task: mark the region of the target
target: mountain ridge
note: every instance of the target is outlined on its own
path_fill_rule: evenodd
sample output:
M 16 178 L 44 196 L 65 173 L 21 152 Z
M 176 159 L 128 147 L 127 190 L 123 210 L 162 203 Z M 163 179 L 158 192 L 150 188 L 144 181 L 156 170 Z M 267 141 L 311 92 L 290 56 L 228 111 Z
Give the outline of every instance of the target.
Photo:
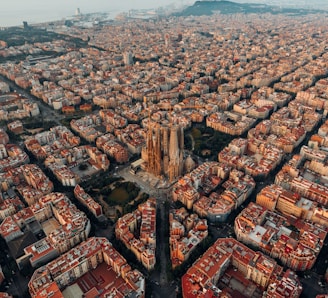
M 196 1 L 193 5 L 186 8 L 180 12 L 175 14 L 177 16 L 191 16 L 210 15 L 218 13 L 222 14 L 245 13 L 245 14 L 254 13 L 261 13 L 282 14 L 286 14 L 301 15 L 317 13 L 326 13 L 327 11 L 316 9 L 293 8 L 289 8 L 256 3 L 241 3 L 224 0 L 222 1 Z

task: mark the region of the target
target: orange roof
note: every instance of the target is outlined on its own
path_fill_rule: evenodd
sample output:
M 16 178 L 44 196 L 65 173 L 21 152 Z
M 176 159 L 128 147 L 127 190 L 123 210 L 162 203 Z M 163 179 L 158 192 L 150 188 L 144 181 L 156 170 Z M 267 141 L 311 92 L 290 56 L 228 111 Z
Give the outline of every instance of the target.
M 33 297 L 36 298 L 46 298 L 50 297 L 55 298 L 64 298 L 64 297 L 61 292 L 57 284 L 58 283 L 53 282 L 49 284 L 47 288 L 41 290 Z

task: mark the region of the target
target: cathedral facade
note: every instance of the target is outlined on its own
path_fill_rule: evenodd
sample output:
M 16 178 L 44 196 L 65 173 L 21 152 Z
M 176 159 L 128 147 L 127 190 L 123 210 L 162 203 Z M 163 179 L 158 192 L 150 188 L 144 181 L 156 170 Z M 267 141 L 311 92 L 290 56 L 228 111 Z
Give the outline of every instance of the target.
M 184 134 L 183 127 L 178 125 L 164 126 L 160 126 L 157 122 L 152 125 L 149 125 L 148 129 L 146 145 L 142 150 L 142 154 L 141 156 L 144 161 L 144 167 L 146 171 L 153 174 L 158 177 L 162 176 L 172 182 L 183 174 L 184 164 Z

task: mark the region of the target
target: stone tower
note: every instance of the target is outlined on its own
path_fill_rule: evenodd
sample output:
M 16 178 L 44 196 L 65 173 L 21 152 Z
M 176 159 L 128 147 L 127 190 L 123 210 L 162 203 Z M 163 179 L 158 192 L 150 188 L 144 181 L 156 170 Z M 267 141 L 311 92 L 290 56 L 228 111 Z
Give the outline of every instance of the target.
M 146 165 L 145 167 L 147 171 L 157 176 L 163 176 L 169 179 L 169 181 L 174 181 L 183 174 L 184 160 L 184 135 L 183 128 L 178 125 L 160 127 L 158 123 L 155 125 L 149 125 L 147 136 L 146 147 L 142 151 L 142 158 Z

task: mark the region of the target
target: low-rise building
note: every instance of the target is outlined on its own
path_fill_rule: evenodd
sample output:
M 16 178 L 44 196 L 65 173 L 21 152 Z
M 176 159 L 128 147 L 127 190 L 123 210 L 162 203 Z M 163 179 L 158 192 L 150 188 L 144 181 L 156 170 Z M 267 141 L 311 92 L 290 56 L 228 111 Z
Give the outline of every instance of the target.
M 284 189 L 282 187 L 275 184 L 273 184 L 263 188 L 256 196 L 256 203 L 272 211 L 276 210 L 287 216 L 294 216 L 301 219 L 310 221 L 314 223 L 317 223 L 323 226 L 328 227 L 328 213 L 326 208 L 321 207 L 315 202 L 303 197 L 296 192 Z
M 255 139 L 244 139 L 238 138 L 231 141 L 228 146 L 219 152 L 218 157 L 219 162 L 226 163 L 231 166 L 240 170 L 241 170 L 255 178 L 262 179 L 266 178 L 269 174 L 272 171 L 279 165 L 282 160 L 283 156 L 283 151 L 275 146 L 271 144 L 259 142 Z
M 199 244 L 207 237 L 208 233 L 208 228 L 206 219 L 201 219 L 195 214 L 189 214 L 185 208 L 178 209 L 170 210 L 169 218 L 170 232 L 170 254 L 172 266 L 173 270 L 174 269 L 188 259 L 190 255 Z
M 274 258 L 278 258 L 283 264 L 296 271 L 303 271 L 311 269 L 314 264 L 321 249 L 327 233 L 324 229 L 314 225 L 298 220 L 294 229 L 288 218 L 254 203 L 250 203 L 236 218 L 234 228 L 237 239 L 247 244 L 251 244 L 260 249 Z
M 297 275 L 289 271 L 283 272 L 282 267 L 278 265 L 275 261 L 259 252 L 254 251 L 233 238 L 219 238 L 188 270 L 183 276 L 181 281 L 182 285 L 182 294 L 184 298 L 207 297 L 234 297 L 233 291 L 239 291 L 232 285 L 240 280 L 250 280 L 265 298 L 268 291 L 274 296 L 275 291 L 280 292 L 281 288 L 286 285 L 280 281 L 285 275 L 290 278 L 289 289 L 285 293 L 283 297 L 299 297 L 302 291 L 302 287 Z M 229 285 L 220 287 L 221 282 Z M 232 265 L 235 270 L 228 270 Z
M 110 242 L 104 238 L 95 238 L 93 237 L 83 242 L 70 250 L 65 254 L 44 266 L 35 270 L 28 284 L 30 293 L 33 298 L 46 297 L 64 297 L 63 292 L 65 288 L 73 283 L 78 287 L 80 292 L 88 297 L 96 297 L 100 295 L 106 296 L 115 295 L 116 297 L 133 296 L 143 298 L 145 297 L 145 279 L 140 272 L 131 268 L 123 257 L 115 250 Z M 83 280 L 83 276 L 89 272 L 96 270 L 98 267 L 102 272 L 100 275 L 96 274 L 92 276 L 98 276 L 99 280 L 91 285 L 91 279 L 87 282 Z M 106 265 L 102 268 L 102 264 Z
M 84 213 L 77 209 L 65 195 L 60 193 L 51 193 L 42 197 L 34 204 L 27 208 L 21 210 L 15 214 L 4 219 L 0 226 L 0 235 L 10 244 L 13 240 L 22 238 L 30 234 L 35 238 L 29 240 L 36 239 L 34 243 L 24 242 L 25 244 L 20 255 L 15 256 L 18 267 L 23 268 L 28 261 L 34 268 L 44 264 L 70 249 L 77 244 L 87 239 L 91 229 L 91 225 L 88 219 Z M 42 231 L 45 233 L 46 237 L 38 241 L 35 236 Z
M 74 189 L 74 194 L 78 201 L 84 205 L 96 218 L 101 217 L 99 216 L 103 215 L 102 208 L 102 206 L 93 199 L 90 195 L 85 192 L 83 188 L 79 185 L 76 185 Z
M 130 249 L 135 255 L 138 260 L 149 270 L 153 269 L 156 263 L 156 258 L 155 254 L 156 248 L 156 199 L 150 198 L 144 203 L 139 205 L 137 210 L 131 213 L 129 213 L 121 217 L 116 223 L 115 230 L 116 237 L 124 243 L 128 249 Z M 136 238 L 135 233 L 140 236 Z

